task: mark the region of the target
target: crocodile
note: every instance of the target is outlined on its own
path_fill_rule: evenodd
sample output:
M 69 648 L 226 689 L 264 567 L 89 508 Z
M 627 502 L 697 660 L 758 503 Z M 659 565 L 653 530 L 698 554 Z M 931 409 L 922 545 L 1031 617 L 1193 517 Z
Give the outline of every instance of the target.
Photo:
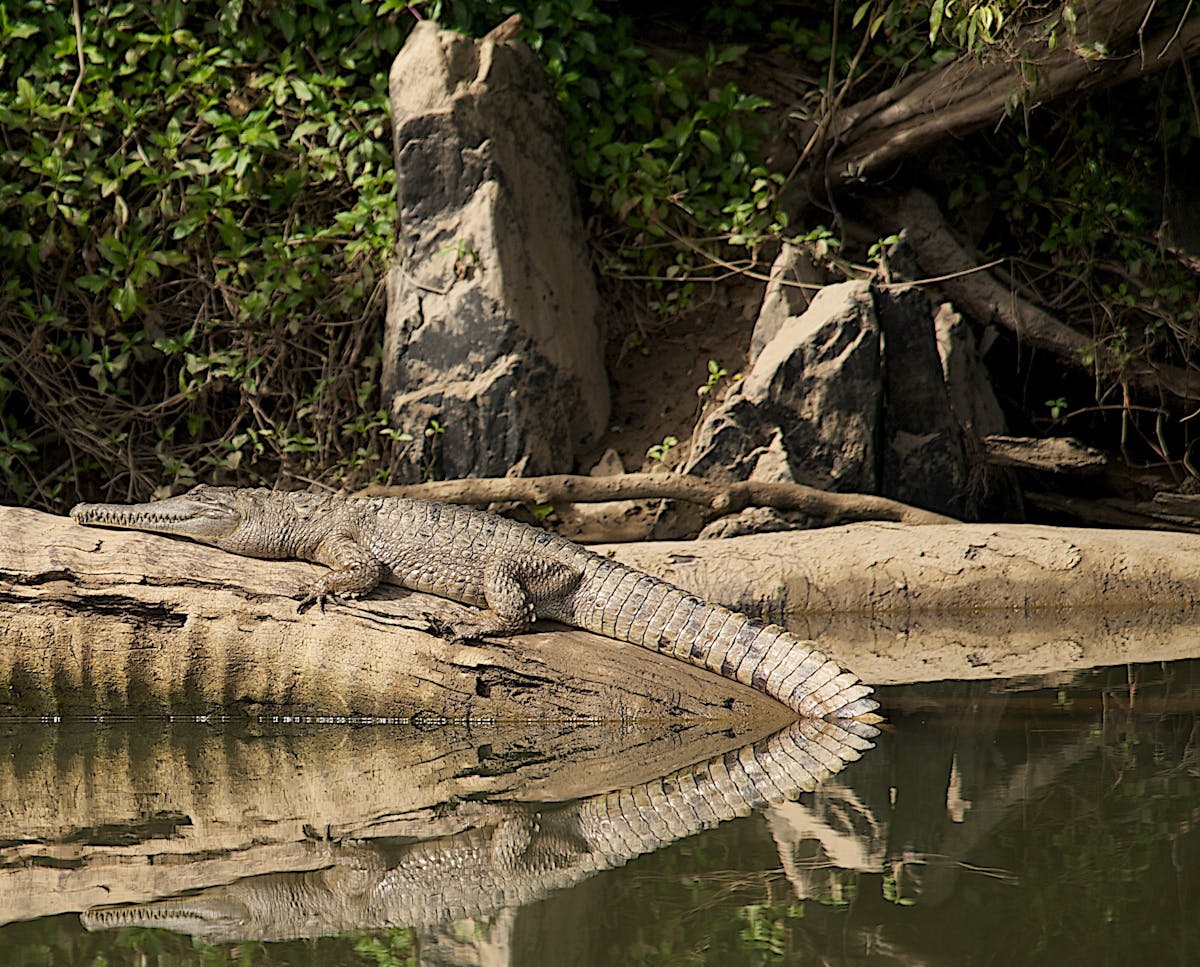
M 200 485 L 181 495 L 143 504 L 77 504 L 70 513 L 79 524 L 139 530 L 184 537 L 252 558 L 310 560 L 331 568 L 304 592 L 298 609 L 367 594 L 386 578 L 412 590 L 430 593 L 477 608 L 474 617 L 439 629 L 455 641 L 526 632 L 537 618 L 550 619 L 666 654 L 750 686 L 776 699 L 803 717 L 847 719 L 870 715 L 878 706 L 871 689 L 815 645 L 780 628 L 703 600 L 667 582 L 604 557 L 555 534 L 476 509 L 430 501 Z
M 338 935 L 352 930 L 433 926 L 465 919 L 487 917 L 504 909 L 527 905 L 707 828 L 811 791 L 871 748 L 879 730 L 863 722 L 810 719 L 798 719 L 765 739 L 639 785 L 567 803 L 462 803 L 453 815 L 463 815 L 461 830 L 429 839 L 398 842 L 368 839 L 311 843 L 319 868 L 262 873 L 191 893 L 147 902 L 96 906 L 80 913 L 88 931 L 133 926 L 170 929 L 213 943 L 279 940 Z

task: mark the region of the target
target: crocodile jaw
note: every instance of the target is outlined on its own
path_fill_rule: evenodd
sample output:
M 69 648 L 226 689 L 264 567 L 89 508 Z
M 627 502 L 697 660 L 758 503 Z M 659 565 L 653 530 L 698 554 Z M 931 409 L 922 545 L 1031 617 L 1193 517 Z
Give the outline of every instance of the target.
M 111 504 L 77 504 L 70 512 L 71 518 L 79 524 L 145 531 L 183 537 L 206 543 L 215 543 L 233 534 L 241 524 L 242 517 L 232 496 L 225 489 L 199 486 L 183 495 L 149 503 L 129 505 Z
M 241 937 L 251 919 L 251 911 L 245 903 L 231 896 L 196 896 L 123 906 L 95 907 L 80 913 L 81 924 L 89 931 L 94 931 L 127 927 L 151 927 L 184 933 L 213 942 Z

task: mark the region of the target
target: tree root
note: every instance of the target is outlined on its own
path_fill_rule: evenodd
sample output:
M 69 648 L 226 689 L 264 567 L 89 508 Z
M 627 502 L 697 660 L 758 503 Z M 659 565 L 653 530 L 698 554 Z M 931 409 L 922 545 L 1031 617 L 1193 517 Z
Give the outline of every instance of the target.
M 898 198 L 870 206 L 872 216 L 885 231 L 898 232 L 904 228 L 924 272 L 956 276 L 939 281 L 938 286 L 957 308 L 983 326 L 992 321 L 1011 331 L 1023 344 L 1049 351 L 1066 362 L 1110 376 L 1129 386 L 1158 393 L 1161 389 L 1182 400 L 1200 400 L 1200 373 L 1174 366 L 1124 363 L 1105 347 L 1063 323 L 985 271 L 970 271 L 980 263 L 979 255 L 957 239 L 932 198 L 916 189 Z
M 829 524 L 853 521 L 877 520 L 916 524 L 942 524 L 955 522 L 951 518 L 876 495 L 827 492 L 798 483 L 755 481 L 716 483 L 698 478 L 662 473 L 635 473 L 608 477 L 561 475 L 521 478 L 476 478 L 394 486 L 375 485 L 358 492 L 358 496 L 394 496 L 469 504 L 484 504 L 501 501 L 521 501 L 543 504 L 645 499 L 671 499 L 702 505 L 721 515 L 735 513 L 752 506 L 801 511 Z

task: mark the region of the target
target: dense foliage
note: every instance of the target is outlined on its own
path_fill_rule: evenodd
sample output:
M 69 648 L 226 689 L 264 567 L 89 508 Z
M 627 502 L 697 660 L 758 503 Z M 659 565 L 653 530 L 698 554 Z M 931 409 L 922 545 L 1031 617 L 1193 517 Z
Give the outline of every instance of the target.
M 285 466 L 293 475 L 317 474 L 332 463 L 345 473 L 381 459 L 385 421 L 371 410 L 382 272 L 392 235 L 394 177 L 386 134 L 386 66 L 404 37 L 398 18 L 380 21 L 366 4 L 221 6 L 215 19 L 179 0 L 88 5 L 76 26 L 69 5 L 42 1 L 6 5 L 0 24 L 0 125 L 4 134 L 0 186 L 0 253 L 10 269 L 0 290 L 0 468 L 10 497 L 50 504 L 73 497 L 62 490 L 94 475 L 112 479 L 115 491 L 144 494 L 155 484 L 234 471 L 268 454 L 260 474 Z
M 9 500 L 60 508 L 80 495 L 138 496 L 203 480 L 271 483 L 315 480 L 349 486 L 387 477 L 407 440 L 390 428 L 378 390 L 384 278 L 395 220 L 386 89 L 387 68 L 415 20 L 423 16 L 477 35 L 519 10 L 562 108 L 599 268 L 609 279 L 641 280 L 646 305 L 661 312 L 686 304 L 694 286 L 755 265 L 760 243 L 787 234 L 814 239 L 837 257 L 843 231 L 836 199 L 822 196 L 825 124 L 838 110 L 953 56 L 1004 56 L 1005 30 L 1032 22 L 1049 49 L 1070 39 L 1075 16 L 1069 3 L 1052 15 L 1022 0 L 914 3 L 873 0 L 833 8 L 736 0 L 649 19 L 612 0 L 367 0 L 215 5 L 139 0 L 80 5 L 24 0 L 0 6 L 0 254 L 9 268 L 0 284 L 0 492 Z M 996 256 L 1021 252 L 1020 279 L 1040 301 L 1125 360 L 1188 366 L 1197 337 L 1195 268 L 1164 250 L 1162 202 L 1172 170 L 1186 170 L 1198 116 L 1184 71 L 1174 71 L 1148 89 L 1036 111 L 966 143 L 935 173 L 913 164 L 905 177 L 937 187 L 947 209 L 964 217 L 990 202 L 989 223 L 976 241 Z M 1137 411 L 1119 379 L 1091 390 L 1033 388 L 1047 419 L 1110 404 L 1124 416 Z M 847 244 L 835 261 L 849 273 L 871 253 Z M 1172 433 L 1156 433 L 1154 447 L 1173 460 Z M 1174 3 L 1154 8 L 1155 24 L 1180 16 Z M 1170 413 L 1149 400 L 1156 426 Z M 663 39 L 665 22 L 687 26 Z
M 407 3 L 223 4 L 217 17 L 177 0 L 91 5 L 76 24 L 66 5 L 32 1 L 3 9 L 0 120 L 5 137 L 0 205 L 0 253 L 14 268 L 0 292 L 0 474 L 11 498 L 54 506 L 103 481 L 109 492 L 132 495 L 202 479 L 272 480 L 280 476 L 350 484 L 386 476 L 403 439 L 388 427 L 377 393 L 382 281 L 394 225 L 393 177 L 387 140 L 386 70 L 418 11 Z M 757 159 L 762 101 L 727 83 L 710 89 L 715 71 L 741 53 L 734 48 L 662 65 L 632 44 L 627 23 L 589 0 L 525 6 L 530 44 L 542 54 L 568 120 L 578 170 L 592 202 L 608 216 L 610 266 L 672 275 L 691 268 L 692 251 L 674 240 L 714 234 L 743 246 L 778 228 L 771 177 Z M 516 7 L 510 3 L 432 4 L 425 12 L 461 29 L 484 32 Z

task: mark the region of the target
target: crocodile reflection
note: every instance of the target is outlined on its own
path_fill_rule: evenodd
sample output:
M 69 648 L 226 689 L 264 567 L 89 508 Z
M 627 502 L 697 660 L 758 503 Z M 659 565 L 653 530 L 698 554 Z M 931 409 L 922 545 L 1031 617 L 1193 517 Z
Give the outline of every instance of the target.
M 482 814 L 489 819 L 449 835 L 422 841 L 362 841 L 313 847 L 328 850 L 329 864 L 314 871 L 260 874 L 194 893 L 145 903 L 95 907 L 80 915 L 88 930 L 148 925 L 189 934 L 209 942 L 286 939 L 334 935 L 355 929 L 431 925 L 496 913 L 505 908 L 527 904 L 719 823 L 811 791 L 871 747 L 879 731 L 864 723 L 803 719 L 758 742 L 644 784 L 569 803 L 548 806 L 497 804 Z

